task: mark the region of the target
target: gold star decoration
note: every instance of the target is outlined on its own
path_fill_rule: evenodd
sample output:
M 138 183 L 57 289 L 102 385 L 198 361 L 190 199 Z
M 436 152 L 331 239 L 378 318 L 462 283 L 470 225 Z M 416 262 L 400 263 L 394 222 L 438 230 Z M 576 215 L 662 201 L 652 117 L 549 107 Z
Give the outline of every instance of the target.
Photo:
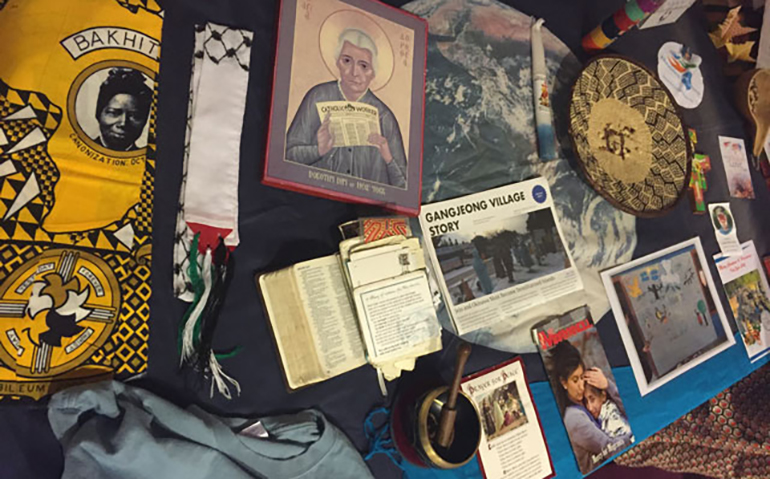
M 743 17 L 740 11 L 742 6 L 738 6 L 731 9 L 723 22 L 717 27 L 717 32 L 723 43 L 723 44 L 730 43 L 736 37 L 741 36 L 756 31 L 756 28 L 751 27 L 747 27 L 741 24 Z
M 708 35 L 712 41 L 712 42 L 717 50 L 720 49 L 725 46 L 725 43 L 720 34 L 718 30 L 709 33 Z
M 739 60 L 749 62 L 756 62 L 756 59 L 751 57 L 751 51 L 755 43 L 754 41 L 749 41 L 744 43 L 736 44 L 728 42 L 724 45 L 728 53 L 728 64 Z

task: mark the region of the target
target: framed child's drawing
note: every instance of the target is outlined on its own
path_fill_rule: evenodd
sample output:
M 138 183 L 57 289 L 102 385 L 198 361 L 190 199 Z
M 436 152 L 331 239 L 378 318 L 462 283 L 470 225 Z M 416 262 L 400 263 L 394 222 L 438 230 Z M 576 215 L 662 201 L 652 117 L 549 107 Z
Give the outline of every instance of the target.
M 698 237 L 689 240 L 601 273 L 609 297 L 613 312 L 641 394 L 645 395 L 721 352 L 735 343 L 734 337 L 717 294 L 703 251 Z

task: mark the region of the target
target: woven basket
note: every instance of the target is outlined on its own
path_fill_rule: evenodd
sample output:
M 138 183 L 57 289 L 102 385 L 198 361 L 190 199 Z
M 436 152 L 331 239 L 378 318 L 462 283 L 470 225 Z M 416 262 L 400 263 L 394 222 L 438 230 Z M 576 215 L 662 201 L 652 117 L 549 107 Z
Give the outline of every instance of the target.
M 585 67 L 573 87 L 570 108 L 570 135 L 578 162 L 587 181 L 599 194 L 616 207 L 628 213 L 643 217 L 661 216 L 674 207 L 689 185 L 692 152 L 690 143 L 680 114 L 671 95 L 652 72 L 642 65 L 623 57 L 611 55 L 593 58 Z

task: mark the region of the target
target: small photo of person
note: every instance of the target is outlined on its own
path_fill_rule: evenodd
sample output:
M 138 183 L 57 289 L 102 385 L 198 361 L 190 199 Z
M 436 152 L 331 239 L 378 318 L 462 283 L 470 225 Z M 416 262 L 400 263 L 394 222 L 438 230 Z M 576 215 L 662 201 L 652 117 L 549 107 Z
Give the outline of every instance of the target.
M 570 339 L 562 341 L 548 351 L 546 366 L 572 447 L 581 472 L 587 474 L 599 466 L 607 459 L 632 443 L 634 439 L 625 410 L 604 352 L 593 328 Z
M 515 381 L 498 388 L 480 399 L 480 407 L 481 411 L 483 428 L 488 440 L 491 440 L 516 429 L 528 422 L 523 405 L 520 398 L 516 382 Z
M 730 234 L 733 230 L 733 220 L 732 216 L 729 211 L 725 208 L 721 206 L 714 207 L 712 214 L 712 219 L 714 226 L 721 234 L 725 235 Z

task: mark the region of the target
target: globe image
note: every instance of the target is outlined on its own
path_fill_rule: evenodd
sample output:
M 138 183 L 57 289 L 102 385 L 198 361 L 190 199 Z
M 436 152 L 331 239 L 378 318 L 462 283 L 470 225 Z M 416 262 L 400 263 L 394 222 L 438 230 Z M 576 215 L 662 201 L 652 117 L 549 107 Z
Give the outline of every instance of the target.
M 544 162 L 538 158 L 532 92 L 530 30 L 533 18 L 494 0 L 419 0 L 408 4 L 403 8 L 429 21 L 422 192 L 424 204 L 445 200 L 540 176 L 548 180 L 564 238 L 581 276 L 585 290 L 504 318 L 494 325 L 468 334 L 465 339 L 498 349 L 520 352 L 535 351 L 529 328 L 544 317 L 588 304 L 596 321 L 610 309 L 599 275 L 601 270 L 631 259 L 636 243 L 635 218 L 614 208 L 590 188 L 571 165 L 572 156 L 567 127 L 571 88 L 581 69 L 581 63 L 555 35 L 543 27 L 543 39 L 555 128 L 559 144 L 559 159 Z M 445 326 L 451 325 L 445 310 L 440 315 Z

